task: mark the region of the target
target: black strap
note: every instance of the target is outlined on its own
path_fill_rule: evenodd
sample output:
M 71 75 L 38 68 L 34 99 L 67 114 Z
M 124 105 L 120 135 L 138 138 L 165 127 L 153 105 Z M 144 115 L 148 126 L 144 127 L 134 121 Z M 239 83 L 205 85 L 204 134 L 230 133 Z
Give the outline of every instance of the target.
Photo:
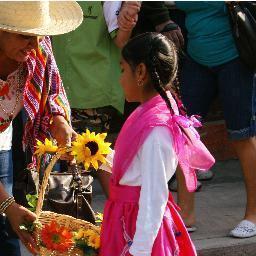
M 73 185 L 75 189 L 78 193 L 82 193 L 83 189 L 81 176 L 79 172 L 78 166 L 75 164 L 73 165 L 71 165 L 70 168 L 71 172 L 73 176 L 73 180 L 72 187 Z

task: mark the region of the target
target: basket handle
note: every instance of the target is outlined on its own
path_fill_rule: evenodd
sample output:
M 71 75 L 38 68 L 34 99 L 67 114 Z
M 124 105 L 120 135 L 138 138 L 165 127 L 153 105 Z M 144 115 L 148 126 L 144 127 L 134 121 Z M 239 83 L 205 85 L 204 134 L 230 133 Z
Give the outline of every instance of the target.
M 40 192 L 39 192 L 37 204 L 35 213 L 38 219 L 42 210 L 45 193 L 48 184 L 48 180 L 50 176 L 50 174 L 54 166 L 61 156 L 62 154 L 61 152 L 57 152 L 52 158 L 50 162 L 45 170 L 42 183 L 40 188 Z

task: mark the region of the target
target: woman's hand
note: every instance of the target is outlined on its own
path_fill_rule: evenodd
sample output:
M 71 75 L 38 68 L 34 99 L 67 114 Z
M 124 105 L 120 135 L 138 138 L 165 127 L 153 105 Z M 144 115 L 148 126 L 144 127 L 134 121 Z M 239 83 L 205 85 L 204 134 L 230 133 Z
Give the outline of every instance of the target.
M 71 142 L 77 137 L 77 134 L 71 127 L 63 116 L 55 116 L 54 115 L 52 124 L 50 126 L 50 131 L 52 136 L 57 142 L 58 146 L 63 146 L 63 147 L 67 146 L 71 146 Z M 60 159 L 67 160 L 72 160 L 73 158 L 74 157 L 67 154 L 61 157 L 63 158 Z
M 20 205 L 16 203 L 12 203 L 7 209 L 6 212 L 5 212 L 10 223 L 13 229 L 16 233 L 22 242 L 30 252 L 34 255 L 36 255 L 38 248 L 35 241 L 31 235 L 26 231 L 20 229 L 20 225 L 22 225 L 26 223 L 31 223 L 35 221 L 36 219 L 36 215 L 27 209 Z
M 142 2 L 136 1 L 128 1 L 123 3 L 119 14 L 118 17 L 118 23 L 119 29 L 126 31 L 130 31 L 133 29 L 137 22 L 138 18 L 138 12 L 140 11 L 141 3 Z
M 71 145 L 71 141 L 75 139 L 77 135 L 75 131 L 73 130 L 64 117 L 59 115 L 60 116 L 54 116 L 53 119 L 52 123 L 50 126 L 50 131 L 53 138 L 57 140 L 58 146 L 62 146 Z

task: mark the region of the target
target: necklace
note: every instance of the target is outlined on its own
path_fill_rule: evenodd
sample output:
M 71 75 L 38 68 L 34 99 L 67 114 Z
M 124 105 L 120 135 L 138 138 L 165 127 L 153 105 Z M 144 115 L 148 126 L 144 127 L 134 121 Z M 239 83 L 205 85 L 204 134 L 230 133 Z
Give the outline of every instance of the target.
M 18 105 L 21 91 L 21 82 L 23 77 L 24 71 L 23 73 L 23 68 L 20 66 L 19 65 L 18 72 L 18 76 L 17 74 L 18 82 L 18 86 L 16 90 L 15 101 L 14 107 L 13 107 L 12 111 L 8 112 L 3 106 L 1 102 L 1 97 L 0 100 L 0 107 L 1 109 L 8 118 L 6 121 L 7 122 L 11 122 L 13 119 L 15 111 Z M 7 79 L 8 81 L 8 78 Z

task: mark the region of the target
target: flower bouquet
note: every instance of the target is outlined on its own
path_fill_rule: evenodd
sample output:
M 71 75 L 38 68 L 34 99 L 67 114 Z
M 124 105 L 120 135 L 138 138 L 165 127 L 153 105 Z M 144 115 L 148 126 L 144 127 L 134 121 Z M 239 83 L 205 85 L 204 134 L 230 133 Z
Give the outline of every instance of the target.
M 53 255 L 60 256 L 65 256 L 69 255 L 76 256 L 94 256 L 98 255 L 98 251 L 100 246 L 100 227 L 79 219 L 76 219 L 70 216 L 49 212 L 43 211 L 38 220 L 39 224 L 35 232 L 37 242 L 39 246 L 40 250 L 40 255 L 47 256 Z
M 46 256 L 54 255 L 62 256 L 66 256 L 70 255 L 79 256 L 87 255 L 96 256 L 100 245 L 100 227 L 92 224 L 86 221 L 69 216 L 48 211 L 42 211 L 45 192 L 50 174 L 53 167 L 59 158 L 64 154 L 68 152 L 74 156 L 78 164 L 83 164 L 86 171 L 92 166 L 96 171 L 99 167 L 99 163 L 106 163 L 106 159 L 105 156 L 111 152 L 110 143 L 105 142 L 106 134 L 96 134 L 86 129 L 86 132 L 78 136 L 77 138 L 70 147 L 59 148 L 50 140 L 46 139 L 44 144 L 38 140 L 35 153 L 40 159 L 45 153 L 53 155 L 50 162 L 44 171 L 44 175 L 39 193 L 35 211 L 37 219 L 33 226 L 33 234 L 35 235 L 37 243 L 40 249 L 39 255 Z

